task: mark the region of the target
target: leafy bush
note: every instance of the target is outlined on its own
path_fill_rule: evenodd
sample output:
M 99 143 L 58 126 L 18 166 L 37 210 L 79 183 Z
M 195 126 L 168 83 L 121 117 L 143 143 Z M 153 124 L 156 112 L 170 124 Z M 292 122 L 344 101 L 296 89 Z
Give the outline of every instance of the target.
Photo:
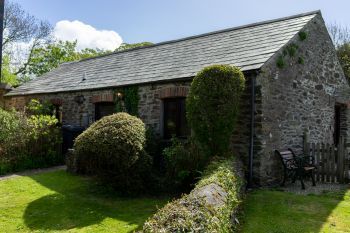
M 166 179 L 167 187 L 171 188 L 170 192 L 187 192 L 191 190 L 196 180 L 201 174 L 207 162 L 207 157 L 201 152 L 192 139 L 188 140 L 189 141 L 180 140 L 176 138 L 172 138 L 170 146 L 164 149 L 163 153 L 165 158 L 166 168 Z
M 61 152 L 61 132 L 56 126 L 57 121 L 53 116 L 39 115 L 33 115 L 28 117 L 23 114 L 13 111 L 6 111 L 0 108 L 0 174 L 21 170 L 34 168 L 45 167 L 61 164 L 63 163 L 63 158 Z
M 29 103 L 27 104 L 26 109 L 29 115 L 45 115 L 49 116 L 52 115 L 53 109 L 53 105 L 47 101 L 41 102 L 39 100 L 35 99 L 31 99 Z
M 74 156 L 76 156 L 77 173 L 84 173 L 96 175 L 103 180 L 112 184 L 118 190 L 128 193 L 135 192 L 143 189 L 142 180 L 147 172 L 141 169 L 150 170 L 151 160 L 144 150 L 146 139 L 146 132 L 144 123 L 138 118 L 125 113 L 119 113 L 104 117 L 90 126 L 89 128 L 76 138 L 74 146 Z
M 27 131 L 28 133 L 28 127 L 27 122 L 25 116 L 13 111 L 8 112 L 0 108 L 0 175 L 14 170 L 19 161 L 23 159 L 27 154 L 25 149 L 28 142 Z
M 65 161 L 61 152 L 62 142 L 62 134 L 60 129 L 57 125 L 58 121 L 54 116 L 44 115 L 33 115 L 28 117 L 27 121 L 28 127 L 29 125 L 27 134 L 28 138 L 29 146 L 31 145 L 30 153 L 32 166 L 37 167 L 44 167 L 61 164 Z
M 156 214 L 146 221 L 143 227 L 143 232 L 147 233 L 166 232 L 172 233 L 179 232 L 211 232 L 215 233 L 228 232 L 234 232 L 233 220 L 243 196 L 243 188 L 244 184 L 242 181 L 243 175 L 241 170 L 235 168 L 237 163 L 232 159 L 219 159 L 213 161 L 205 171 L 201 179 L 191 193 L 169 203 L 163 208 L 159 210 Z
M 186 104 L 187 118 L 194 133 L 194 136 L 203 147 L 205 147 L 209 155 L 214 156 L 216 155 L 221 156 L 225 154 L 228 150 L 230 137 L 234 128 L 236 119 L 238 114 L 238 109 L 241 95 L 245 86 L 245 79 L 243 74 L 239 69 L 239 68 L 227 65 L 214 65 L 205 68 L 197 74 L 192 83 Z
M 337 54 L 340 64 L 342 67 L 345 75 L 348 81 L 349 84 L 350 82 L 350 43 L 346 43 L 337 48 Z

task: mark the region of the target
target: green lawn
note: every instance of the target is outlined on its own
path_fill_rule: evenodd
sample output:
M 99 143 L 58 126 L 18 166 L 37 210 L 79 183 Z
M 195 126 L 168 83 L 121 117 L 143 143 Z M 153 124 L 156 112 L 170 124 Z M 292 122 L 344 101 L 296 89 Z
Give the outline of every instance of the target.
M 350 232 L 350 190 L 334 193 L 327 193 L 320 195 L 312 195 L 304 196 L 278 191 L 273 191 L 259 190 L 248 194 L 247 199 L 245 200 L 242 232 L 247 233 L 317 233 L 321 232 L 327 233 Z
M 18 177 L 0 181 L 0 232 L 56 232 L 60 231 L 65 232 L 132 232 L 141 227 L 144 221 L 167 202 L 167 198 L 123 198 L 112 195 L 111 191 L 107 191 L 90 180 L 77 176 L 70 175 L 63 171 L 56 171 L 54 172 L 44 173 L 37 175 Z

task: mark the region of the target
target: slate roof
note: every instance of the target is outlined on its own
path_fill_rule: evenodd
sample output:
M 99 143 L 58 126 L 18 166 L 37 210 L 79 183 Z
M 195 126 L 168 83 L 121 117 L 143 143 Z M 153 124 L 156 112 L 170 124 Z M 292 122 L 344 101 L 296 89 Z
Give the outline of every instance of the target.
M 156 44 L 148 47 L 138 48 L 112 54 L 64 64 L 36 79 L 24 84 L 8 93 L 7 96 L 43 93 L 52 93 L 113 87 L 187 78 L 192 77 L 205 66 L 216 64 L 229 64 L 238 66 L 243 71 L 258 69 L 309 22 L 313 18 L 321 12 L 316 11 L 293 16 L 214 32 Z

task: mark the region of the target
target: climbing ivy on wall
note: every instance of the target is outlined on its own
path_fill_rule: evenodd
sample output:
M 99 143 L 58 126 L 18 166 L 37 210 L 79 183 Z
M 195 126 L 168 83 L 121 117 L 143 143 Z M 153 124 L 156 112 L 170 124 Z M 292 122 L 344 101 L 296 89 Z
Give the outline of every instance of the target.
M 299 49 L 299 47 L 297 44 L 293 43 L 292 43 L 287 46 L 286 46 L 281 55 L 279 55 L 276 61 L 276 66 L 281 69 L 285 68 L 287 63 L 286 64 L 285 59 L 288 55 L 289 58 L 292 58 L 296 56 Z M 307 33 L 303 31 L 302 31 L 298 33 L 299 37 L 299 41 L 301 42 L 307 39 Z M 304 58 L 301 56 L 299 56 L 297 60 L 298 64 L 304 64 Z
M 116 91 L 116 101 L 115 99 L 116 107 L 116 112 L 126 112 L 130 114 L 131 115 L 138 116 L 138 109 L 139 101 L 138 86 L 131 86 L 127 87 L 119 88 Z

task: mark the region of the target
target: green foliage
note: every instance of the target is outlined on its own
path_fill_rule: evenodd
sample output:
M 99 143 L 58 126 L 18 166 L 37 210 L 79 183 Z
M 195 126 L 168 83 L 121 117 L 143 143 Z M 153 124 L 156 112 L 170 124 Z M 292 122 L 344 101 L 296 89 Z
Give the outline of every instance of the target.
M 28 118 L 28 124 L 30 128 L 30 136 L 34 139 L 38 139 L 41 137 L 48 137 L 52 136 L 51 133 L 53 133 L 52 130 L 57 125 L 58 121 L 54 116 L 46 115 L 33 115 Z
M 288 52 L 289 57 L 294 57 L 297 51 L 298 47 L 298 45 L 297 45 L 293 43 L 289 45 L 286 47 L 287 54 Z
M 169 203 L 163 208 L 158 211 L 154 216 L 147 220 L 143 227 L 143 232 L 147 233 L 166 232 L 172 233 L 179 232 L 211 232 L 215 233 L 230 232 L 234 232 L 234 226 L 232 225 L 231 218 L 233 212 L 236 212 L 242 198 L 242 191 L 243 183 L 234 170 L 234 161 L 231 159 L 226 159 L 224 160 L 214 160 L 205 171 L 202 178 L 191 193 Z M 205 198 L 201 198 L 197 193 L 201 191 L 205 186 L 213 184 L 220 186 L 227 195 L 223 204 L 218 206 L 214 206 L 207 202 Z
M 146 47 L 154 44 L 150 42 L 141 42 L 139 43 L 132 43 L 134 44 L 123 43 L 114 51 L 117 52 L 124 51 L 126 50 L 142 47 Z
M 298 60 L 299 65 L 300 64 L 304 64 L 305 62 L 303 57 L 299 57 Z
M 8 112 L 4 110 L 0 109 L 0 174 L 26 169 L 44 167 L 55 165 L 63 163 L 63 158 L 61 154 L 61 143 L 62 141 L 60 128 L 56 127 L 57 121 L 54 117 L 46 115 L 33 115 L 28 117 L 14 111 Z
M 207 156 L 201 152 L 197 145 L 195 144 L 193 139 L 186 141 L 182 141 L 176 138 L 172 138 L 170 146 L 164 149 L 163 154 L 165 158 L 166 166 L 166 187 L 171 187 L 167 191 L 181 193 L 190 191 L 206 165 L 208 160 Z
M 41 102 L 37 99 L 31 99 L 29 103 L 27 104 L 26 108 L 27 112 L 31 115 L 52 115 L 53 111 L 53 105 L 47 101 Z
M 92 49 L 85 49 L 79 52 L 77 50 L 77 41 L 72 42 L 66 41 L 61 41 L 51 44 L 47 44 L 33 50 L 27 66 L 27 73 L 30 75 L 40 76 L 48 72 L 57 67 L 62 63 L 80 60 L 86 58 L 97 56 L 109 53 L 109 51 L 105 51 Z
M 337 50 L 337 55 L 340 62 L 340 64 L 342 67 L 345 75 L 349 83 L 350 83 L 350 43 L 346 43 L 338 47 Z
M 21 116 L 14 111 L 10 111 L 10 112 L 4 110 L 0 108 L 0 143 L 1 143 L 5 142 L 8 138 L 13 139 L 14 137 L 13 133 L 16 131 L 20 130 L 22 125 L 21 118 Z
M 122 95 L 119 99 L 119 97 L 116 98 L 116 112 L 126 112 L 134 116 L 138 116 L 138 110 L 139 102 L 140 98 L 138 92 L 138 86 L 129 86 L 121 88 L 120 88 L 116 90 L 117 95 L 118 93 Z
M 2 74 L 1 81 L 3 83 L 7 83 L 14 87 L 17 87 L 19 84 L 20 83 L 16 75 L 12 73 L 14 72 L 13 71 L 10 65 L 10 58 L 8 55 L 4 55 L 3 57 L 2 70 Z
M 243 73 L 236 67 L 225 65 L 214 65 L 205 68 L 197 74 L 192 83 L 186 104 L 187 118 L 194 133 L 194 137 L 210 156 L 218 155 L 220 156 L 225 155 L 229 147 L 229 141 L 233 131 L 238 113 L 241 95 L 245 87 L 245 79 Z
M 129 114 L 134 116 L 138 116 L 138 107 L 140 98 L 138 92 L 138 86 L 130 86 L 124 88 L 124 101 L 126 110 Z
M 282 55 L 281 55 L 279 56 L 278 57 L 276 63 L 277 67 L 281 69 L 285 67 L 285 63 L 284 59 Z
M 76 138 L 74 146 L 75 151 L 73 156 L 76 156 L 77 172 L 91 174 L 99 176 L 102 180 L 110 183 L 116 189 L 124 193 L 131 193 L 139 191 L 143 188 L 143 180 L 147 175 L 142 169 L 150 170 L 151 161 L 148 155 L 144 151 L 146 139 L 146 131 L 144 123 L 138 118 L 125 113 L 117 113 L 103 118 L 93 124 L 80 135 Z
M 307 39 L 307 33 L 305 31 L 301 31 L 298 33 L 300 41 L 303 41 Z

